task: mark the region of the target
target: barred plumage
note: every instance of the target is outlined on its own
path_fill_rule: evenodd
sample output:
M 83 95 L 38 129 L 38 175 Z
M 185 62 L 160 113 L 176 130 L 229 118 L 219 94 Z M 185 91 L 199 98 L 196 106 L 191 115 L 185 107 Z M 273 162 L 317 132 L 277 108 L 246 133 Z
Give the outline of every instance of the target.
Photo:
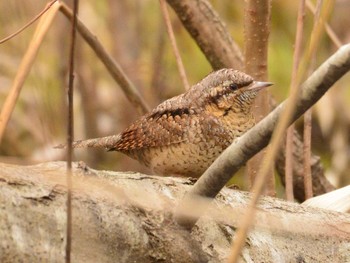
M 159 105 L 149 113 L 143 116 L 120 134 L 106 137 L 74 142 L 73 147 L 103 147 L 111 151 L 119 151 L 139 161 L 152 169 L 155 173 L 163 175 L 177 175 L 198 177 L 204 172 L 223 150 L 255 124 L 251 109 L 253 101 L 260 89 L 272 85 L 268 82 L 256 82 L 248 74 L 232 69 L 221 69 L 210 74 L 201 81 L 193 86 L 185 93 L 167 100 Z

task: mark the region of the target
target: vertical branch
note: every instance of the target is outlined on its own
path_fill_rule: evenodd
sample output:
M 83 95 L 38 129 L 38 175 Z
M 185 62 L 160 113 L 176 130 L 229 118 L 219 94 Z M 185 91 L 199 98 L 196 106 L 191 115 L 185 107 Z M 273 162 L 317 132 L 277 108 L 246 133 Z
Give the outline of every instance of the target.
M 68 95 L 68 113 L 67 136 L 67 198 L 67 215 L 66 244 L 66 262 L 69 263 L 71 262 L 71 255 L 72 233 L 72 170 L 72 146 L 74 133 L 73 98 L 74 71 L 74 56 L 76 37 L 76 30 L 78 7 L 78 0 L 74 0 L 73 5 L 73 15 L 71 31 L 71 41 L 69 59 L 69 72 Z
M 292 72 L 291 85 L 290 89 L 296 89 L 298 84 L 297 81 L 297 76 L 300 59 L 301 57 L 303 33 L 304 22 L 305 12 L 305 0 L 300 0 L 298 12 L 297 25 L 295 43 L 295 48 L 293 58 L 293 65 Z M 286 198 L 289 202 L 294 200 L 293 185 L 293 150 L 294 128 L 294 123 L 287 129 L 286 149 L 285 172 Z
M 312 110 L 310 109 L 304 114 L 304 144 L 303 148 L 304 164 L 304 179 L 305 199 L 313 198 L 313 193 L 311 163 L 311 136 Z M 324 2 L 323 0 L 318 0 L 317 2 L 315 14 L 314 19 L 314 24 L 311 36 L 311 40 L 315 38 L 314 35 L 321 35 L 321 29 L 323 29 L 326 21 L 332 9 L 334 0 L 329 0 Z M 316 53 L 318 45 L 316 41 L 314 48 L 310 49 L 310 57 L 309 72 L 311 72 L 315 66 L 316 57 Z
M 179 72 L 184 86 L 186 90 L 189 90 L 190 86 L 187 78 L 183 63 L 177 46 L 176 41 L 172 27 L 170 20 L 170 19 L 165 0 L 160 0 L 160 4 L 166 25 L 167 30 L 170 40 L 172 47 L 176 60 Z
M 248 0 L 245 9 L 245 68 L 246 72 L 256 79 L 263 80 L 267 80 L 267 60 L 268 42 L 271 7 L 271 1 L 267 0 Z M 253 190 L 254 192 L 252 200 L 243 219 L 244 223 L 240 226 L 234 240 L 232 240 L 232 247 L 227 262 L 232 263 L 237 262 L 238 258 L 245 243 L 247 233 L 254 219 L 255 211 L 255 207 L 258 199 L 263 190 L 264 186 L 268 181 L 268 195 L 275 195 L 273 165 L 273 161 L 275 157 L 273 150 L 277 153 L 276 145 L 273 147 L 268 147 L 269 151 L 262 151 L 248 162 L 248 174 L 254 184 Z M 269 100 L 267 91 L 263 91 L 255 101 L 255 106 L 253 113 L 258 122 L 269 112 Z M 262 165 L 262 158 L 268 161 Z M 276 136 L 277 140 L 281 140 Z
M 293 178 L 294 177 L 293 172 L 293 167 L 294 161 L 293 154 L 294 150 L 293 143 L 295 126 L 293 122 L 287 130 L 285 153 L 286 158 L 285 159 L 285 194 L 286 200 L 290 201 L 294 201 Z M 299 1 L 302 2 L 303 0 Z
M 310 108 L 304 115 L 304 127 L 303 138 L 304 136 L 303 152 L 304 164 L 303 162 L 304 170 L 304 180 L 305 200 L 306 200 L 312 197 L 313 197 L 312 181 L 311 170 L 311 142 L 312 120 L 312 111 Z
M 311 171 L 311 143 L 312 121 L 312 110 L 308 109 L 304 115 L 304 119 L 303 142 L 304 140 L 303 147 L 303 157 L 304 183 L 305 201 L 313 196 L 312 184 Z M 324 0 L 318 0 L 316 6 L 314 17 L 313 33 L 320 18 L 321 8 Z M 314 49 L 311 54 L 311 61 L 309 67 L 309 73 L 314 68 L 315 64 L 316 57 L 316 53 Z M 312 38 L 312 33 L 311 36 Z
M 267 80 L 267 70 L 268 40 L 270 29 L 270 16 L 271 2 L 268 0 L 261 1 L 255 0 L 250 0 L 246 2 L 244 25 L 245 41 L 245 71 L 257 80 Z M 268 90 L 262 90 L 256 99 L 254 104 L 253 111 L 254 116 L 257 122 L 269 113 L 270 109 L 269 101 Z M 255 179 L 258 170 L 264 156 L 265 151 L 263 150 L 248 162 L 247 168 L 248 176 L 252 185 Z M 272 196 L 275 195 L 274 178 L 273 165 L 271 165 L 267 188 L 267 193 Z

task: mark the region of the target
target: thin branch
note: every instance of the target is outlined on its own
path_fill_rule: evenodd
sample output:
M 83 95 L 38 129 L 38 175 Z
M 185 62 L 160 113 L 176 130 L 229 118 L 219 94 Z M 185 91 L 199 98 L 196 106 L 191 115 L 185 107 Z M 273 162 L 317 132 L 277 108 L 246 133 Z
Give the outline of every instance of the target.
M 58 2 L 54 2 L 48 11 L 43 14 L 36 28 L 36 30 L 28 46 L 28 48 L 20 64 L 12 86 L 6 99 L 1 110 L 0 117 L 0 142 L 1 142 L 8 122 L 14 109 L 15 105 L 24 83 L 28 75 L 36 57 L 43 40 L 51 25 L 61 4 Z
M 72 230 L 72 159 L 73 149 L 72 145 L 74 138 L 74 125 L 73 104 L 74 82 L 74 59 L 76 43 L 76 28 L 79 0 L 73 0 L 73 16 L 71 30 L 71 39 L 69 59 L 69 72 L 68 95 L 68 105 L 67 128 L 67 171 L 66 175 L 67 185 L 67 217 L 66 240 L 67 238 L 65 253 L 66 251 L 66 263 L 70 263 L 71 261 Z
M 304 115 L 304 136 L 303 134 L 304 140 L 303 150 L 304 166 L 304 180 L 305 198 L 306 200 L 313 197 L 312 177 L 311 174 L 311 141 L 312 119 L 312 112 L 310 108 Z
M 110 56 L 102 45 L 98 40 L 78 18 L 77 23 L 77 29 L 80 34 L 93 50 L 99 58 L 109 72 L 113 78 L 119 85 L 121 87 L 127 98 L 135 108 L 136 108 L 140 115 L 146 113 L 150 110 L 149 107 L 143 99 L 138 91 L 134 85 L 131 81 L 126 75 L 118 63 Z M 72 19 L 73 14 L 72 11 L 66 4 L 62 3 L 62 6 L 60 10 L 68 19 Z
M 190 199 L 194 196 L 200 196 L 214 198 L 225 185 L 232 176 L 232 174 L 236 173 L 241 166 L 255 154 L 268 145 L 269 141 L 279 119 L 283 121 L 283 126 L 289 125 L 302 115 L 305 111 L 318 101 L 333 84 L 343 76 L 346 72 L 350 70 L 350 44 L 342 47 L 315 71 L 302 86 L 297 103 L 289 103 L 294 99 L 290 98 L 281 104 L 264 119 L 256 125 L 225 150 L 214 162 L 199 179 L 178 207 L 180 214 L 186 203 L 186 199 Z M 194 225 L 198 218 L 186 218 L 179 216 L 177 221 L 185 227 L 190 228 Z M 295 109 L 290 119 L 283 118 L 282 113 L 283 115 L 290 114 L 285 108 L 295 106 Z M 257 185 L 264 178 L 259 175 Z M 275 153 L 267 155 L 270 158 L 274 158 Z M 255 197 L 253 202 L 257 202 L 257 197 Z M 274 142 L 278 141 L 275 136 Z M 257 191 L 255 195 L 259 194 Z
M 169 13 L 166 4 L 165 0 L 160 0 L 160 5 L 165 22 L 167 31 L 170 39 L 171 44 L 176 60 L 181 79 L 186 90 L 190 90 L 190 86 L 188 80 L 180 54 L 177 46 L 176 41 L 171 23 Z
M 312 112 L 309 108 L 304 115 L 303 141 L 304 142 L 303 147 L 303 175 L 305 198 L 306 200 L 313 197 L 312 185 L 311 168 L 311 143 L 312 121 Z M 323 0 L 317 0 L 316 7 L 314 14 L 314 19 L 313 28 L 311 34 L 312 39 L 313 34 L 317 28 L 318 23 L 320 23 L 321 9 L 323 4 Z M 311 61 L 309 67 L 309 72 L 311 72 L 315 66 L 316 60 L 316 49 L 311 51 Z
M 325 26 L 325 28 L 327 33 L 329 37 L 337 48 L 340 48 L 343 44 L 342 42 L 330 26 L 326 21 Z M 316 10 L 311 0 L 306 0 L 306 4 L 309 10 L 314 14 L 316 13 Z
M 38 14 L 31 20 L 26 24 L 18 30 L 10 35 L 1 40 L 0 39 L 0 44 L 1 44 L 13 38 L 19 34 L 31 25 L 36 21 L 47 11 L 51 8 L 51 6 L 58 0 L 54 0 L 50 2 L 49 2 L 42 11 Z
M 294 159 L 293 155 L 294 149 L 293 140 L 295 128 L 294 122 L 287 130 L 286 142 L 285 153 L 286 158 L 285 159 L 285 196 L 286 200 L 293 202 L 294 201 L 293 180 L 293 173 Z
M 305 11 L 305 0 L 300 0 L 299 5 L 298 13 L 296 34 L 295 43 L 295 48 L 293 56 L 293 64 L 291 82 L 290 90 L 296 89 L 299 84 L 297 81 L 297 77 L 298 69 L 302 51 L 303 34 Z M 286 199 L 289 201 L 294 201 L 293 184 L 293 151 L 294 129 L 294 123 L 287 129 L 286 149 L 285 172 L 285 179 Z
M 304 144 L 303 148 L 304 164 L 304 179 L 305 199 L 313 198 L 313 193 L 311 169 L 311 140 L 312 118 L 312 113 L 310 108 L 304 115 Z M 311 39 L 316 31 L 323 29 L 326 22 L 334 5 L 334 0 L 326 0 L 325 3 L 321 0 L 317 1 L 315 16 L 314 14 L 314 25 L 312 30 Z M 309 71 L 310 72 L 312 71 L 316 62 L 316 55 L 318 44 L 316 47 L 311 49 Z

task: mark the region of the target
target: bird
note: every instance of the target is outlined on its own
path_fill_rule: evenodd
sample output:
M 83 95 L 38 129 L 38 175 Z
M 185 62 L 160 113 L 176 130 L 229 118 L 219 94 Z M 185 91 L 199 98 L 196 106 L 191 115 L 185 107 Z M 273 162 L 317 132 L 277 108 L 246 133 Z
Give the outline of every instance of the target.
M 204 172 L 224 150 L 254 125 L 255 121 L 252 111 L 253 102 L 260 90 L 273 84 L 269 82 L 255 81 L 249 74 L 229 68 L 223 68 L 209 74 L 184 93 L 166 100 L 141 117 L 119 134 L 110 136 L 73 142 L 72 147 L 77 148 L 97 147 L 105 148 L 109 151 L 118 151 L 138 161 L 152 170 L 155 174 L 166 176 L 200 177 Z M 64 148 L 61 144 L 58 148 Z

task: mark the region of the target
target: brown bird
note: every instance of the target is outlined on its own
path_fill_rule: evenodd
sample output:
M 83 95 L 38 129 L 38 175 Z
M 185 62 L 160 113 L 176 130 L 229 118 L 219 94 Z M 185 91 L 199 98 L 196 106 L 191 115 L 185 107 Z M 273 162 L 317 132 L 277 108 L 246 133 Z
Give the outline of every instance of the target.
M 195 177 L 199 177 L 228 146 L 255 124 L 251 110 L 254 99 L 262 88 L 272 85 L 272 83 L 254 81 L 252 77 L 242 72 L 231 69 L 222 69 L 211 73 L 198 83 L 194 85 L 186 92 L 178 96 L 168 99 L 132 124 L 120 134 L 106 137 L 73 142 L 73 148 L 88 147 L 102 147 L 112 151 L 119 151 L 137 160 L 154 171 L 158 175 L 175 175 Z

